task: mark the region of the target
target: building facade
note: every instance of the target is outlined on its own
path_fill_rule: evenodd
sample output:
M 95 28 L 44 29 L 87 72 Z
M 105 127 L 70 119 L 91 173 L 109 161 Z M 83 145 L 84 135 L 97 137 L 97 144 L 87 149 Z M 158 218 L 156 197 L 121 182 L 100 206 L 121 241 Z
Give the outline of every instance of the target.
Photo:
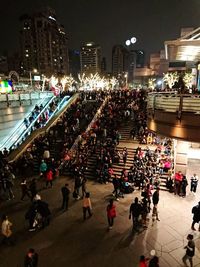
M 50 8 L 46 8 L 32 15 L 24 15 L 20 17 L 21 28 L 20 33 L 20 43 L 21 65 L 21 72 L 25 75 L 34 69 L 37 69 L 38 73 L 43 74 L 47 76 L 56 75 L 62 75 L 70 73 L 69 72 L 68 43 L 68 39 L 65 32 L 64 26 L 60 24 L 57 20 L 56 14 L 54 10 Z
M 88 42 L 90 43 L 85 43 L 85 44 L 81 46 L 80 55 L 80 59 L 81 73 L 83 73 L 83 72 L 88 74 L 93 73 L 100 73 L 101 71 L 101 47 L 93 42 Z
M 112 50 L 112 72 L 113 76 L 117 77 L 123 73 L 128 71 L 129 59 L 129 57 L 128 52 L 124 46 L 120 45 L 115 45 Z

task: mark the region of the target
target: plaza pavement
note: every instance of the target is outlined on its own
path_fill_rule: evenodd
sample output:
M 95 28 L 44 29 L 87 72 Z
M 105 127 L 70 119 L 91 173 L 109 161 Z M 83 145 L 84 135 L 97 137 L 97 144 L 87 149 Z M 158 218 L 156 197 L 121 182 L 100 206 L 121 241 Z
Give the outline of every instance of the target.
M 136 190 L 134 193 L 127 195 L 118 202 L 115 202 L 117 211 L 117 215 L 113 229 L 108 232 L 107 228 L 106 207 L 111 195 L 113 189 L 112 184 L 103 185 L 95 183 L 94 181 L 88 181 L 88 189 L 91 193 L 91 199 L 93 207 L 93 216 L 84 222 L 82 219 L 82 200 L 77 201 L 70 198 L 70 207 L 68 211 L 63 213 L 60 209 L 61 203 L 61 195 L 60 188 L 67 180 L 73 189 L 73 181 L 65 177 L 60 177 L 54 184 L 52 189 L 42 190 L 40 193 L 43 200 L 48 202 L 52 213 L 52 220 L 49 226 L 43 230 L 34 232 L 28 232 L 28 223 L 25 222 L 24 215 L 29 205 L 30 201 L 19 202 L 19 193 L 17 190 L 15 200 L 0 204 L 0 213 L 7 213 L 10 219 L 13 223 L 13 230 L 16 243 L 13 247 L 8 247 L 0 246 L 0 267 L 23 267 L 23 262 L 24 256 L 28 248 L 33 247 L 39 254 L 39 267 L 134 267 L 138 267 L 139 256 L 143 254 L 150 257 L 150 250 L 155 249 L 160 259 L 160 267 L 178 267 L 183 266 L 181 259 L 186 251 L 182 248 L 186 245 L 186 238 L 189 233 L 194 234 L 196 246 L 196 254 L 194 258 L 194 267 L 200 267 L 200 232 L 195 232 L 190 229 L 192 218 L 191 208 L 197 204 L 200 199 L 200 189 L 195 195 L 188 193 L 185 199 L 163 191 L 160 192 L 159 213 L 160 222 L 156 222 L 153 226 L 150 213 L 148 229 L 135 234 L 131 232 L 132 222 L 128 219 L 129 207 L 134 197 L 140 196 L 140 192 Z M 193 173 L 194 169 L 200 177 L 198 169 L 199 162 L 193 160 L 187 173 Z M 38 183 L 41 188 L 43 183 Z

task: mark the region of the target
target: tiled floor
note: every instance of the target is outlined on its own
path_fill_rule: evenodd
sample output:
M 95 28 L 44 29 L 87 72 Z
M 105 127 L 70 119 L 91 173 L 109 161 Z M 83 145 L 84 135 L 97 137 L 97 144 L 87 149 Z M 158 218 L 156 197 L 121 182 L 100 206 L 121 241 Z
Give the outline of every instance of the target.
M 196 254 L 194 258 L 194 267 L 200 267 L 200 232 L 195 232 L 190 230 L 192 218 L 191 208 L 200 201 L 200 185 L 196 195 L 188 193 L 186 198 L 182 198 L 173 194 L 166 192 L 160 192 L 159 212 L 160 222 L 155 222 L 153 226 L 150 213 L 148 228 L 137 233 L 131 233 L 132 224 L 128 217 L 129 207 L 134 197 L 140 196 L 140 192 L 136 190 L 133 194 L 126 195 L 125 198 L 116 203 L 117 215 L 113 229 L 110 231 L 107 230 L 106 206 L 111 195 L 113 189 L 111 184 L 103 185 L 97 184 L 92 181 L 88 182 L 88 189 L 91 193 L 91 197 L 93 208 L 93 217 L 83 222 L 82 219 L 82 202 L 71 199 L 69 212 L 62 213 L 59 209 L 61 202 L 61 197 L 60 188 L 67 180 L 73 189 L 73 184 L 70 179 L 62 177 L 56 181 L 53 188 L 41 191 L 42 198 L 49 203 L 53 216 L 50 226 L 43 230 L 38 232 L 31 233 L 27 231 L 27 224 L 24 219 L 24 214 L 28 207 L 28 201 L 23 203 L 17 200 L 7 203 L 1 207 L 1 212 L 7 212 L 14 225 L 13 230 L 16 240 L 16 245 L 11 248 L 0 247 L 0 267 L 21 267 L 24 255 L 29 247 L 34 247 L 39 254 L 39 267 L 67 267 L 111 267 L 137 267 L 139 256 L 143 254 L 150 257 L 150 252 L 155 249 L 157 254 L 160 258 L 160 267 L 178 267 L 183 266 L 181 259 L 186 251 L 183 248 L 187 242 L 186 238 L 189 233 L 193 233 L 196 245 Z M 188 170 L 189 175 L 195 171 L 200 177 L 199 166 L 199 161 L 191 160 Z M 19 199 L 19 193 L 16 193 L 16 199 Z

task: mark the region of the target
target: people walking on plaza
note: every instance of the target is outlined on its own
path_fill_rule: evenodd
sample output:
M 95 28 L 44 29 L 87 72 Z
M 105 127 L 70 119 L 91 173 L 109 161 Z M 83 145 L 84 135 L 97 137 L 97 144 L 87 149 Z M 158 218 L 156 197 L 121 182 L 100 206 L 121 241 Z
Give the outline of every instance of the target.
M 194 193 L 196 193 L 196 191 L 198 183 L 198 177 L 195 173 L 191 178 L 190 191 Z
M 25 257 L 24 263 L 24 267 L 37 267 L 38 265 L 38 255 L 33 248 L 30 248 L 27 253 Z
M 194 206 L 192 209 L 193 217 L 193 221 L 191 227 L 191 229 L 195 231 L 196 230 L 195 228 L 195 224 L 200 222 L 200 203 L 199 201 L 198 205 Z M 200 230 L 200 223 L 199 225 L 199 232 Z
M 30 185 L 29 186 L 29 190 L 31 193 L 31 200 L 32 202 L 37 193 L 37 189 L 36 180 L 34 177 L 31 181 Z
M 157 221 L 161 221 L 160 220 L 158 217 L 158 211 L 157 207 L 159 202 L 159 190 L 161 189 L 157 188 L 155 192 L 153 193 L 152 200 L 154 207 L 153 205 L 152 218 L 154 222 L 154 218 L 156 218 Z
M 81 183 L 82 197 L 83 199 L 86 194 L 86 190 L 87 192 L 86 187 L 87 180 L 86 177 L 83 177 L 82 181 L 81 182 Z
M 110 199 L 109 204 L 107 206 L 107 217 L 108 221 L 109 229 L 113 229 L 112 228 L 114 224 L 114 219 L 116 216 L 116 207 L 113 203 L 113 199 Z
M 62 201 L 62 205 L 61 209 L 64 210 L 68 210 L 68 206 L 69 200 L 70 190 L 68 186 L 70 186 L 66 183 L 61 189 L 62 195 L 62 199 L 63 197 Z
M 191 234 L 190 233 L 187 237 L 188 242 L 186 246 L 183 248 L 186 249 L 186 253 L 183 257 L 182 260 L 186 267 L 187 265 L 188 267 L 187 262 L 188 260 L 190 264 L 190 267 L 193 267 L 193 258 L 195 254 L 195 244 L 193 240 L 193 235 Z
M 46 180 L 46 188 L 48 188 L 49 183 L 51 188 L 53 185 L 53 172 L 50 168 L 49 171 L 48 169 L 45 176 Z
M 133 218 L 132 219 L 133 223 L 133 230 L 138 228 L 139 224 L 139 217 L 141 214 L 142 210 L 141 203 L 140 205 L 139 201 L 137 196 L 134 201 L 131 205 L 129 211 L 129 219 Z
M 12 223 L 9 221 L 8 216 L 4 215 L 3 214 L 2 219 L 1 230 L 3 237 L 2 243 L 4 244 L 11 245 L 12 243 L 11 239 L 12 233 L 11 226 L 12 228 Z
M 47 169 L 47 165 L 45 161 L 43 160 L 42 159 L 40 166 L 40 177 L 45 177 L 45 176 Z
M 25 219 L 29 221 L 29 231 L 31 232 L 36 230 L 35 227 L 35 219 L 37 211 L 36 207 L 36 203 L 34 202 L 32 202 L 32 203 L 25 215 Z
M 186 197 L 186 189 L 188 185 L 187 179 L 185 175 L 183 175 L 183 177 L 181 187 L 181 195 L 182 197 Z
M 88 191 L 85 196 L 83 198 L 83 218 L 85 221 L 87 213 L 87 211 L 90 218 L 92 215 L 92 207 L 90 198 L 90 194 Z
M 175 174 L 175 190 L 174 194 L 180 195 L 180 191 L 183 177 L 183 175 L 181 171 L 180 171 L 176 173 Z
M 115 174 L 112 181 L 114 189 L 112 193 L 115 197 L 117 201 L 120 199 L 118 198 L 120 193 L 120 184 L 119 177 L 118 179 L 116 174 Z
M 21 183 L 20 185 L 21 187 L 21 200 L 23 201 L 25 196 L 27 196 L 30 200 L 31 198 L 31 197 L 29 193 L 26 179 L 24 178 Z
M 140 256 L 139 267 L 148 267 L 147 262 L 148 264 L 149 259 L 147 258 L 143 255 Z
M 159 258 L 157 256 L 153 256 L 153 257 L 154 258 L 150 259 L 148 267 L 159 267 L 160 266 L 159 263 Z

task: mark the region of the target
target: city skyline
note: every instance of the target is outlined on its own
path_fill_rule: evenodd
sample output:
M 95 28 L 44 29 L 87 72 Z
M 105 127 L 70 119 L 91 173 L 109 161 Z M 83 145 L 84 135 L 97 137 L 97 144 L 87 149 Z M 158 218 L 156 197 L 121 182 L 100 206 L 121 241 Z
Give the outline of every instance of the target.
M 65 26 L 66 32 L 69 38 L 69 47 L 75 49 L 79 49 L 84 42 L 93 41 L 102 46 L 102 55 L 108 59 L 109 70 L 111 65 L 111 55 L 113 45 L 118 44 L 124 45 L 126 40 L 133 36 L 137 36 L 137 42 L 134 46 L 134 49 L 142 49 L 146 52 L 147 56 L 151 53 L 160 50 L 163 46 L 164 40 L 173 39 L 179 36 L 181 27 L 197 27 L 200 14 L 198 0 L 191 0 L 189 4 L 187 0 L 179 0 L 159 1 L 155 0 L 149 1 L 145 0 L 137 1 L 126 0 L 123 6 L 119 0 L 102 1 L 96 2 L 90 0 L 86 1 L 81 0 L 64 2 L 52 0 L 49 1 L 45 0 L 42 1 L 36 0 L 34 2 L 21 0 L 20 3 L 12 3 L 12 8 L 8 8 L 8 2 L 1 4 L 5 15 L 0 17 L 0 23 L 4 26 L 1 33 L 4 37 L 4 41 L 0 45 L 1 53 L 5 51 L 15 51 L 19 46 L 19 29 L 20 27 L 19 18 L 23 13 L 32 12 L 39 7 L 47 5 L 55 9 L 61 23 Z

